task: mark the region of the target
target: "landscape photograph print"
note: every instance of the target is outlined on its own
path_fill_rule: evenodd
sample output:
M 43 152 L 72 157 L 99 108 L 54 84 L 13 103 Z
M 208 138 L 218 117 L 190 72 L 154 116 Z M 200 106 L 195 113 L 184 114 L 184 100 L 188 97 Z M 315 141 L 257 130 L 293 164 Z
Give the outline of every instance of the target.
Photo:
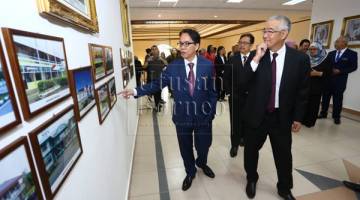
M 98 111 L 98 115 L 100 124 L 102 124 L 105 119 L 107 116 L 110 110 L 110 99 L 109 95 L 108 86 L 109 85 L 105 84 L 101 86 L 96 90 L 96 99 Z

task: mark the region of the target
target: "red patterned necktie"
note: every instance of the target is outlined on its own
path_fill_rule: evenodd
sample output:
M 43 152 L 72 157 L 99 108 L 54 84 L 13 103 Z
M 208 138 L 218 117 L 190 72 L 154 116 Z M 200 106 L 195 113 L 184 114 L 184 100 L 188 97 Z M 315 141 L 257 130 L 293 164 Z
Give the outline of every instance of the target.
M 273 53 L 273 58 L 271 63 L 272 71 L 271 93 L 271 95 L 268 103 L 267 110 L 270 113 L 275 111 L 275 104 L 276 86 L 276 58 L 278 55 L 277 53 Z
M 194 63 L 188 63 L 188 65 L 190 69 L 188 76 L 189 90 L 190 95 L 193 96 L 195 84 L 195 79 L 194 70 L 193 72 Z

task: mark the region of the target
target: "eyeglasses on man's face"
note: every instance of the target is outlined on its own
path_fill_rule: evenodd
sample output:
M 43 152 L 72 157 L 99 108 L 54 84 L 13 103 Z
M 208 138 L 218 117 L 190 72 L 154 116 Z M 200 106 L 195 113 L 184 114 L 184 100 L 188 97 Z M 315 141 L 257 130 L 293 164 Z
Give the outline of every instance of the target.
M 250 45 L 252 43 L 244 41 L 239 41 L 238 44 L 241 45 Z
M 281 30 L 268 29 L 264 28 L 262 31 L 264 35 L 266 34 L 273 35 L 274 33 L 281 32 Z
M 190 41 L 180 42 L 180 41 L 176 44 L 180 47 L 184 46 L 182 47 L 187 47 L 191 45 L 191 44 L 195 44 L 195 42 L 188 42 Z

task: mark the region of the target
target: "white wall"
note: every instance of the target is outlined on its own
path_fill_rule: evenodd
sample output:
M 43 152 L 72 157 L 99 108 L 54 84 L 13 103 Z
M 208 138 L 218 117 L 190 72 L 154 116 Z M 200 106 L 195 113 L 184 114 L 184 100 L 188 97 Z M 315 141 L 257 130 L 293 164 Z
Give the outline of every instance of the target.
M 131 172 L 131 164 L 138 118 L 136 114 L 136 101 L 126 101 L 118 97 L 118 101 L 103 124 L 99 126 L 98 117 L 96 106 L 84 117 L 79 124 L 80 133 L 83 147 L 83 154 L 54 199 L 79 200 L 104 199 L 109 200 L 126 199 Z M 120 7 L 119 0 L 96 0 L 97 13 L 100 31 L 99 33 L 94 35 L 77 30 L 72 27 L 57 20 L 50 21 L 38 14 L 36 0 L 10 0 L 0 6 L 0 27 L 6 27 L 55 36 L 64 38 L 69 69 L 90 65 L 90 61 L 88 49 L 88 43 L 92 43 L 104 45 L 112 46 L 113 50 L 116 86 L 118 92 L 122 90 L 122 82 L 119 47 L 124 48 L 122 37 Z M 37 117 L 29 123 L 24 121 L 18 126 L 5 134 L 0 136 L 0 148 L 10 143 L 20 136 L 25 135 L 48 119 L 54 114 L 60 111 L 68 105 L 72 103 L 72 98 L 68 98 L 66 101 L 50 109 Z M 130 82 L 129 87 L 134 87 L 135 81 L 134 79 Z M 7 52 L 4 51 L 8 66 L 10 68 L 7 56 Z M 3 47 L 5 46 L 2 34 L 0 34 Z M 18 107 L 20 108 L 18 97 L 17 98 Z M 133 51 L 131 46 L 129 49 Z M 105 82 L 107 79 L 100 82 Z
M 328 50 L 334 50 L 334 42 L 336 38 L 340 36 L 341 32 L 342 24 L 344 17 L 352 16 L 360 14 L 360 0 L 347 0 L 343 1 L 335 0 L 314 0 L 313 5 L 312 11 L 311 24 L 329 20 L 334 20 L 334 26 L 332 35 L 331 48 Z M 360 95 L 358 86 L 360 85 L 360 68 L 358 70 L 350 74 L 348 81 L 346 90 L 344 96 L 343 106 L 360 112 Z M 357 48 L 352 50 L 358 51 L 358 60 L 360 57 L 360 49 Z

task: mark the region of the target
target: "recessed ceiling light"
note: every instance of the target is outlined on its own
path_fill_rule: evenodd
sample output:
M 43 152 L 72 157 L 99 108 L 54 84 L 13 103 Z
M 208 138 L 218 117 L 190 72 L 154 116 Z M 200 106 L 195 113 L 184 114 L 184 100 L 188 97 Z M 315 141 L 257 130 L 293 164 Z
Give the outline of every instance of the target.
M 158 14 L 158 18 L 161 18 L 161 14 Z
M 305 1 L 307 0 L 291 0 L 289 1 L 288 1 L 282 4 L 283 5 L 294 5 Z
M 226 0 L 226 3 L 239 3 L 243 1 L 244 0 Z
M 216 15 L 214 15 L 214 18 L 218 18 L 218 16 Z
M 159 2 L 166 3 L 175 3 L 179 0 L 159 0 Z

